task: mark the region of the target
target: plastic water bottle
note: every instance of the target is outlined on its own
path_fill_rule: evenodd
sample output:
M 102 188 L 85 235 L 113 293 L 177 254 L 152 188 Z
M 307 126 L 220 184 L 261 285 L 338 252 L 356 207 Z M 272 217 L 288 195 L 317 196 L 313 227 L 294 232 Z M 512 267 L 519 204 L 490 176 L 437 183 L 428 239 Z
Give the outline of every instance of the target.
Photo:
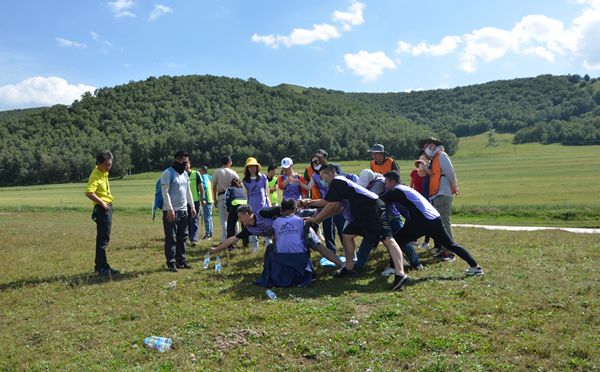
M 216 273 L 220 274 L 221 272 L 221 261 L 220 256 L 217 256 L 216 258 L 215 269 Z
M 266 293 L 267 297 L 271 300 L 276 300 L 277 298 L 275 292 L 270 289 L 267 289 L 265 293 Z
M 154 349 L 160 352 L 164 352 L 170 350 L 172 344 L 172 340 L 169 338 L 154 336 L 150 336 L 152 337 L 146 337 L 144 340 L 144 344 L 148 347 L 152 349 Z
M 209 269 L 208 268 L 210 264 L 210 254 L 207 253 L 204 258 L 203 268 L 205 269 Z

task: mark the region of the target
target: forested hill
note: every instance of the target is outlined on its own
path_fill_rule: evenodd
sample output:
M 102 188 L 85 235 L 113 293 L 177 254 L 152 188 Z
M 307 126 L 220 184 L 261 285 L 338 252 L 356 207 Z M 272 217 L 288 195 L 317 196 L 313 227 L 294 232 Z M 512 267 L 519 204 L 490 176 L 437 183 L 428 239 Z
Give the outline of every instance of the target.
M 289 86 L 269 87 L 256 81 L 206 76 L 185 76 L 152 78 L 115 87 L 98 89 L 94 95 L 87 94 L 70 106 L 59 105 L 27 115 L 0 116 L 0 185 L 31 184 L 83 180 L 89 175 L 94 163 L 94 154 L 101 149 L 111 149 L 115 156 L 112 175 L 121 175 L 162 169 L 172 161 L 172 154 L 179 149 L 191 151 L 193 163 L 216 165 L 224 154 L 231 154 L 235 163 L 239 165 L 249 156 L 256 156 L 264 165 L 290 155 L 298 161 L 306 161 L 317 148 L 325 148 L 337 159 L 365 159 L 367 149 L 375 142 L 384 143 L 391 153 L 399 157 L 414 156 L 416 139 L 431 133 L 429 128 L 417 125 L 403 118 L 378 110 L 338 92 Z M 457 139 L 447 132 L 446 138 L 452 148 Z
M 209 76 L 159 77 L 98 90 L 93 94 L 87 94 L 70 106 L 58 105 L 45 109 L 0 111 L 0 185 L 32 184 L 84 180 L 94 165 L 94 153 L 108 147 L 116 155 L 112 175 L 121 175 L 161 169 L 171 162 L 171 155 L 178 149 L 189 149 L 195 164 L 205 163 L 215 166 L 222 154 L 232 154 L 235 164 L 242 164 L 247 156 L 256 156 L 264 165 L 288 155 L 305 162 L 316 148 L 325 148 L 336 159 L 359 159 L 368 157 L 366 151 L 374 142 L 383 143 L 395 157 L 408 158 L 416 155 L 415 140 L 434 133 L 444 139 L 451 154 L 456 148 L 457 140 L 453 132 L 459 135 L 480 133 L 492 128 L 501 131 L 517 131 L 516 141 L 561 142 L 571 144 L 600 144 L 599 106 L 600 102 L 600 81 L 572 75 L 509 80 L 453 89 L 406 93 L 372 94 L 350 93 L 288 85 L 269 87 L 253 79 L 246 80 Z
M 578 75 L 559 76 L 543 75 L 535 78 L 525 78 L 493 82 L 463 87 L 406 93 L 359 93 L 349 94 L 359 101 L 391 114 L 405 117 L 417 123 L 431 126 L 435 131 L 448 130 L 459 136 L 478 134 L 493 129 L 502 132 L 516 133 L 515 142 L 520 143 L 528 142 L 559 143 L 571 145 L 600 144 L 600 79 L 591 79 L 587 74 L 583 78 Z

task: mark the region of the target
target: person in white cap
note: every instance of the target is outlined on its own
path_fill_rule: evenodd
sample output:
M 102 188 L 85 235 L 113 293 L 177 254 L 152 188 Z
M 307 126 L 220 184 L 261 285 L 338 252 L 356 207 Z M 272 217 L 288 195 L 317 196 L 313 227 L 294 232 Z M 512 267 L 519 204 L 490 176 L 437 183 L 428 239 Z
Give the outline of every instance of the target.
M 283 192 L 283 199 L 288 199 L 299 200 L 307 194 L 303 189 L 302 184 L 306 184 L 306 181 L 303 176 L 295 172 L 293 168 L 293 162 L 291 158 L 285 156 L 281 161 L 282 174 L 279 179 L 278 186 Z

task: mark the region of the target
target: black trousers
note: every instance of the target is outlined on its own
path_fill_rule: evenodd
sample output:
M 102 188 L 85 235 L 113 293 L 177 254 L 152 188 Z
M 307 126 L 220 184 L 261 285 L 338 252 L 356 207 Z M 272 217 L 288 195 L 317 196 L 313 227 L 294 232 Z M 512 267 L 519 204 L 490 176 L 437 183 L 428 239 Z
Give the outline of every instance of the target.
M 95 269 L 96 271 L 109 268 L 109 265 L 107 261 L 106 250 L 110 240 L 112 221 L 112 205 L 108 204 L 108 209 L 106 210 L 100 205 L 95 205 L 92 214 L 92 220 L 96 223 L 97 229 L 96 243 L 95 260 Z
M 167 265 L 172 265 L 176 263 L 181 264 L 186 263 L 186 247 L 185 243 L 188 236 L 188 215 L 187 208 L 183 210 L 175 211 L 175 217 L 174 221 L 170 222 L 167 219 L 167 212 L 163 210 L 163 225 L 165 236 L 165 256 Z
M 465 261 L 472 267 L 477 266 L 477 262 L 475 260 L 465 248 L 454 242 L 445 229 L 440 218 L 429 220 L 423 219 L 410 220 L 393 236 L 400 247 L 409 242 L 414 241 L 423 236 L 427 235 L 434 239 L 436 243 L 440 244 L 458 256 Z

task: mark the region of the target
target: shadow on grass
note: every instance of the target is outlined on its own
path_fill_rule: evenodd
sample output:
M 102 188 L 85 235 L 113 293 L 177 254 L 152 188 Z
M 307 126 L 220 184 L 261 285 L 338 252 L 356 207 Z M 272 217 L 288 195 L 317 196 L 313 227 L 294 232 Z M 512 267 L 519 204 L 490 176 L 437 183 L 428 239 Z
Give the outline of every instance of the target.
M 158 269 L 126 272 L 110 277 L 104 277 L 94 273 L 84 273 L 68 275 L 55 275 L 43 278 L 37 278 L 23 279 L 11 282 L 0 284 L 0 291 L 11 289 L 28 287 L 32 287 L 45 284 L 58 283 L 62 282 L 72 288 L 84 285 L 89 285 L 104 284 L 113 281 L 120 281 L 132 279 L 142 275 L 146 275 L 160 271 L 165 271 L 161 268 L 156 268 Z

